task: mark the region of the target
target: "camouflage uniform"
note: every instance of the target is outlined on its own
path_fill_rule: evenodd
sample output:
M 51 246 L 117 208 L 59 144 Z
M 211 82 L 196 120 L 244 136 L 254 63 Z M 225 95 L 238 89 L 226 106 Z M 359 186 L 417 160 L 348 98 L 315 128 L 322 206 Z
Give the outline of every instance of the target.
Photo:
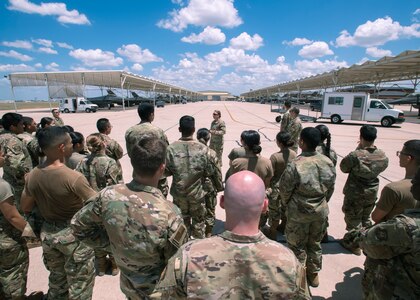
M 291 117 L 289 111 L 291 109 L 288 109 L 283 115 L 281 121 L 280 127 L 280 131 L 286 131 L 286 128 L 290 125 L 291 119 Z
M 26 173 L 30 172 L 32 168 L 32 162 L 29 154 L 27 149 L 22 141 L 18 138 L 16 134 L 6 130 L 0 133 L 0 143 L 1 151 L 3 151 L 5 159 L 5 163 L 3 169 L 3 179 L 9 183 L 14 189 L 14 195 L 17 209 L 20 211 L 20 201 L 22 192 L 24 187 L 25 181 L 24 177 Z
M 333 193 L 336 174 L 334 166 L 331 160 L 315 151 L 316 152 L 304 152 L 294 160 L 288 164 L 280 181 L 280 194 L 282 205 L 286 206 L 287 221 L 286 230 L 286 237 L 289 247 L 296 255 L 302 264 L 306 265 L 308 274 L 314 274 L 320 272 L 322 265 L 322 251 L 320 243 L 325 233 L 326 227 L 326 221 L 329 211 L 327 201 Z
M 206 212 L 205 223 L 206 227 L 205 231 L 206 235 L 211 234 L 214 226 L 216 217 L 215 213 L 215 209 L 217 204 L 217 193 L 223 190 L 221 186 L 218 191 L 214 186 L 210 178 L 205 178 L 203 185 L 204 190 L 206 191 L 205 202 Z M 209 153 L 213 158 L 214 161 L 218 162 L 217 156 L 214 150 L 209 149 Z M 198 140 L 203 144 L 207 146 L 205 141 Z
M 203 238 L 206 212 L 205 201 L 206 192 L 204 188 L 203 184 L 206 179 L 210 179 L 214 188 L 218 191 L 223 189 L 220 167 L 215 157 L 210 154 L 210 148 L 191 138 L 182 138 L 168 146 L 167 150 L 166 167 L 165 175 L 169 176 L 173 176 L 170 192 L 173 198 L 173 202 L 180 208 L 186 225 L 192 237 L 197 238 Z
M 207 239 L 193 241 L 183 245 L 170 260 L 167 267 L 163 273 L 160 281 L 156 287 L 152 298 L 161 299 L 291 299 L 311 299 L 306 281 L 305 269 L 299 262 L 291 251 L 279 243 L 269 240 L 260 231 L 257 235 L 251 236 L 239 235 L 229 231 L 225 231 L 219 235 Z
M 121 175 L 120 170 L 115 160 L 105 155 L 95 155 L 91 154 L 91 155 L 83 159 L 78 165 L 75 170 L 81 172 L 85 177 L 88 181 L 90 185 L 94 190 L 98 192 L 107 186 L 117 184 Z
M 332 149 L 330 147 L 330 151 L 329 156 L 327 156 L 326 148 L 325 144 L 321 142 L 318 146 L 317 145 L 316 151 L 330 158 L 334 165 L 335 167 L 337 163 L 337 156 L 336 152 Z
M 367 257 L 377 260 L 379 263 L 372 282 L 369 288 L 369 296 L 365 299 L 420 299 L 420 270 L 419 266 L 420 258 L 420 250 L 419 246 L 420 234 L 420 209 L 412 209 L 406 211 L 404 215 L 399 215 L 388 221 L 377 224 L 372 227 L 353 230 L 349 232 L 349 240 L 357 247 L 362 248 Z
M 178 208 L 167 200 L 157 188 L 140 184 L 133 181 L 125 185 L 121 184 L 108 187 L 89 200 L 88 204 L 81 209 L 73 218 L 71 224 L 74 233 L 77 237 L 95 248 L 111 249 L 117 264 L 121 271 L 120 281 L 121 289 L 129 299 L 145 299 L 152 291 L 169 258 L 176 252 L 177 248 L 187 241 L 186 230 Z
M 120 144 L 116 141 L 111 138 L 107 135 L 102 133 L 100 133 L 100 135 L 103 139 L 105 141 L 106 147 L 106 155 L 111 158 L 115 160 L 120 171 L 118 172 L 120 173 L 118 179 L 120 181 L 123 179 L 122 174 L 122 167 L 119 160 L 123 157 L 123 150 Z
M 37 139 L 34 135 L 33 135 L 29 133 L 25 132 L 16 136 L 23 142 L 23 143 L 26 147 L 31 158 L 32 162 L 32 166 L 35 167 L 40 164 L 39 163 L 39 155 L 40 151 Z
M 291 136 L 290 141 L 292 141 L 294 142 L 293 146 L 290 147 L 290 149 L 297 153 L 298 149 L 298 143 L 301 131 L 302 131 L 302 126 L 301 121 L 299 117 L 297 117 L 293 119 L 290 118 L 289 125 L 286 127 L 285 131 L 289 133 Z
M 370 216 L 376 201 L 379 184 L 378 175 L 386 169 L 388 165 L 388 159 L 383 151 L 374 146 L 369 148 L 357 149 L 349 154 L 341 161 L 340 166 L 341 171 L 349 174 L 343 190 L 344 196 L 344 200 L 342 209 L 345 215 L 346 230 L 356 229 L 361 226 L 366 227 L 371 226 Z M 346 242 L 347 238 L 345 234 L 342 242 Z
M 26 290 L 27 276 L 29 264 L 29 256 L 28 249 L 24 240 L 21 236 L 22 233 L 8 222 L 0 211 L 0 299 L 14 299 L 19 297 L 25 295 Z M 2 179 L 0 179 L 0 202 L 3 202 L 13 196 L 12 186 Z
M 216 152 L 220 166 L 222 166 L 222 156 L 223 150 L 224 136 L 226 133 L 226 126 L 224 121 L 220 119 L 218 120 L 213 120 L 210 127 L 211 135 L 211 137 L 209 147 Z
M 271 163 L 273 168 L 274 174 L 270 182 L 270 193 L 268 193 L 269 204 L 268 209 L 269 207 L 268 215 L 270 222 L 277 221 L 285 217 L 285 207 L 281 206 L 281 201 L 279 193 L 279 187 L 280 179 L 286 167 L 289 162 L 296 158 L 296 153 L 292 150 L 286 148 L 283 151 L 272 154 L 270 158 Z
M 65 125 L 63 119 L 61 117 L 55 118 L 54 116 L 53 120 L 54 118 L 54 125 L 56 126 L 60 126 L 60 127 Z
M 169 145 L 168 139 L 164 131 L 160 128 L 155 126 L 149 122 L 143 122 L 129 128 L 125 133 L 126 147 L 128 156 L 131 157 L 131 152 L 132 148 L 138 141 L 142 136 L 147 134 L 155 136 L 160 139 L 168 145 Z M 162 177 L 159 182 L 158 187 L 161 191 L 166 198 L 169 191 L 168 183 L 166 177 Z

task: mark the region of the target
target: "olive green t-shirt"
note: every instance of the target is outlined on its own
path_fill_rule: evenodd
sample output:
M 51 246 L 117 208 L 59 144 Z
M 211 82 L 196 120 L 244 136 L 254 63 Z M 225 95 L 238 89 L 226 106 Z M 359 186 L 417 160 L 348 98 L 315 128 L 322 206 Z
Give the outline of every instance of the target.
M 246 157 L 238 158 L 233 161 L 230 170 L 231 171 L 230 175 L 241 171 L 246 170 L 250 171 L 254 173 L 258 176 L 266 183 L 266 181 L 271 179 L 274 174 L 273 168 L 270 160 L 264 157 L 260 156 L 248 156 Z
M 78 210 L 83 207 L 84 202 L 97 193 L 90 187 L 88 182 L 82 174 L 76 171 L 70 169 L 64 165 L 59 167 L 51 167 L 42 168 L 38 167 L 32 170 L 28 175 L 26 179 L 25 190 L 28 195 L 34 197 L 37 205 L 41 214 L 44 219 L 51 222 L 58 221 L 69 221 Z

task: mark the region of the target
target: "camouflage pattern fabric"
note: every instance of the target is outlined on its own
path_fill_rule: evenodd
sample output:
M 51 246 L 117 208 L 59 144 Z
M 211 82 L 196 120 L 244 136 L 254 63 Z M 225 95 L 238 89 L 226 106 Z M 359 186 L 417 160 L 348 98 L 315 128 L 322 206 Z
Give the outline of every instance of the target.
M 69 222 L 54 222 L 52 223 L 45 221 L 41 231 L 41 238 L 43 253 L 44 264 L 50 273 L 49 278 L 49 282 L 48 299 L 91 299 L 92 295 L 95 277 L 94 264 L 94 256 L 93 249 L 76 239 L 69 227 Z
M 226 231 L 219 235 L 204 239 L 190 242 L 181 247 L 178 251 L 170 260 L 152 296 L 153 299 L 283 299 L 311 299 L 307 285 L 305 270 L 291 251 L 279 243 L 269 240 L 260 232 L 254 236 L 245 236 Z
M 349 232 L 349 240 L 355 246 L 362 248 L 367 257 L 377 260 L 379 262 L 372 285 L 368 287 L 369 295 L 368 299 L 420 299 L 420 270 L 419 266 L 420 258 L 420 209 L 412 209 L 406 211 L 405 215 L 399 215 L 388 221 L 377 224 L 372 227 L 353 230 Z
M 120 169 L 120 175 L 118 179 L 118 180 L 122 180 L 122 167 L 119 160 L 123 157 L 123 150 L 120 144 L 116 141 L 109 137 L 108 135 L 100 133 L 101 136 L 105 142 L 106 146 L 106 155 L 111 158 L 115 160 L 119 169 Z
M 60 117 L 56 118 L 54 118 L 54 125 L 56 126 L 60 126 L 60 127 L 65 125 L 63 119 Z
M 36 167 L 39 163 L 39 154 L 40 150 L 39 147 L 38 142 L 35 136 L 29 133 L 25 132 L 16 136 L 23 142 L 23 143 L 26 147 L 31 158 L 32 162 L 32 167 Z
M 327 153 L 325 144 L 321 142 L 318 146 L 317 145 L 316 151 L 330 158 L 334 165 L 335 167 L 337 163 L 337 156 L 336 151 L 330 148 L 330 151 L 329 156 L 327 156 Z
M 95 196 L 73 217 L 71 225 L 77 238 L 97 249 L 110 249 L 121 272 L 120 279 L 121 289 L 129 299 L 145 299 L 152 291 L 158 279 L 168 260 L 182 244 L 187 241 L 186 229 L 183 223 L 179 209 L 174 205 L 166 200 L 157 188 L 142 185 L 133 181 L 126 185 L 120 184 L 108 187 Z
M 19 297 L 25 295 L 26 290 L 27 276 L 29 264 L 29 256 L 28 249 L 24 240 L 21 236 L 22 233 L 8 222 L 0 211 L 0 299 L 14 299 Z M 0 180 L 0 185 L 2 198 L 0 202 L 5 201 L 14 195 L 11 187 L 8 183 L 1 179 Z
M 343 190 L 344 196 L 344 200 L 342 209 L 345 215 L 346 231 L 360 227 L 366 227 L 371 226 L 370 215 L 374 207 L 379 186 L 379 182 L 378 175 L 386 169 L 388 165 L 388 159 L 383 151 L 373 147 L 362 149 L 357 149 L 349 154 L 341 161 L 340 166 L 341 171 L 349 174 Z M 343 239 L 347 240 L 346 234 Z
M 204 181 L 209 178 L 214 188 L 218 191 L 223 190 L 223 186 L 220 166 L 214 156 L 209 153 L 211 149 L 199 142 L 189 138 L 182 138 L 168 146 L 167 152 L 165 176 L 173 176 L 170 192 L 173 197 L 175 204 L 179 206 L 189 231 L 194 238 L 204 238 L 205 202 L 205 197 L 207 193 L 204 187 Z M 187 220 L 191 219 L 191 225 Z
M 291 121 L 291 117 L 289 111 L 290 109 L 286 111 L 283 115 L 281 121 L 280 127 L 280 131 L 286 131 L 286 129 L 289 125 Z
M 85 177 L 88 181 L 90 185 L 94 190 L 98 192 L 107 186 L 112 185 L 118 183 L 121 176 L 120 169 L 117 164 L 115 160 L 105 155 L 96 155 L 92 154 L 85 158 L 78 164 L 75 170 L 81 172 Z
M 279 191 L 282 205 L 287 207 L 287 211 L 286 239 L 289 246 L 301 262 L 307 267 L 308 273 L 316 273 L 321 269 L 322 257 L 320 243 L 322 238 L 325 233 L 325 224 L 329 211 L 327 201 L 333 193 L 336 176 L 335 168 L 331 160 L 323 155 L 315 151 L 316 152 L 304 152 L 291 162 L 287 166 L 281 178 Z
M 298 149 L 298 143 L 300 136 L 300 134 L 302 130 L 302 126 L 301 121 L 299 117 L 297 117 L 293 119 L 290 118 L 289 125 L 286 127 L 285 131 L 289 133 L 291 136 L 290 141 L 294 141 L 294 145 L 290 147 L 290 149 L 297 153 Z
M 32 162 L 29 154 L 27 149 L 22 141 L 18 138 L 16 134 L 6 130 L 0 133 L 0 144 L 1 150 L 4 154 L 5 162 L 3 169 L 3 179 L 7 181 L 14 189 L 14 195 L 17 209 L 20 211 L 20 201 L 21 195 L 23 191 L 25 181 L 24 176 L 32 170 Z
M 210 127 L 211 137 L 209 145 L 210 149 L 214 150 L 216 152 L 220 166 L 222 166 L 222 156 L 223 150 L 224 136 L 226 133 L 226 126 L 224 121 L 220 119 L 218 120 L 213 120 Z

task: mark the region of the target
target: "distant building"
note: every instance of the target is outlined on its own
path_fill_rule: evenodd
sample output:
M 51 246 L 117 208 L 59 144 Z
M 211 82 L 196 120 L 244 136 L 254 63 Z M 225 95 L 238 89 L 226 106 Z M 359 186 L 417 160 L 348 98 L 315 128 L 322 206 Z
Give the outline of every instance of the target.
M 200 100 L 211 101 L 231 101 L 236 99 L 237 97 L 232 95 L 228 92 L 222 91 L 199 91 L 198 93 L 202 94 L 199 97 Z

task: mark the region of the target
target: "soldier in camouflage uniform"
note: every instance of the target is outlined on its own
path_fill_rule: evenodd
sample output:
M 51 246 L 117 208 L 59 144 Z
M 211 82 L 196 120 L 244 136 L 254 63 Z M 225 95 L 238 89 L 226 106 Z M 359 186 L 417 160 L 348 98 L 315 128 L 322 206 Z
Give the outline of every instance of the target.
M 368 258 L 374 259 L 380 261 L 377 268 L 370 286 L 366 288 L 367 294 L 365 299 L 420 299 L 420 270 L 419 266 L 420 258 L 420 209 L 416 208 L 407 210 L 402 214 L 396 216 L 388 221 L 379 223 L 371 227 L 355 229 L 349 232 L 349 243 L 355 248 L 361 248 Z M 413 195 L 417 200 L 416 207 L 420 207 L 420 168 L 412 181 L 411 191 Z
M 2 116 L 4 131 L 0 133 L 0 146 L 3 152 L 5 158 L 5 162 L 3 170 L 3 179 L 7 181 L 14 189 L 14 194 L 17 208 L 20 212 L 20 201 L 25 182 L 24 176 L 32 170 L 32 162 L 28 151 L 23 142 L 16 136 L 23 133 L 23 119 L 22 115 L 14 113 L 7 113 Z
M 163 273 L 152 297 L 158 299 L 306 299 L 311 299 L 307 285 L 305 270 L 291 251 L 284 246 L 268 239 L 258 230 L 259 220 L 261 212 L 267 209 L 267 200 L 265 200 L 265 186 L 262 180 L 255 174 L 249 171 L 240 171 L 227 179 L 225 193 L 221 199 L 220 206 L 226 210 L 225 232 L 207 239 L 191 241 L 180 248 L 170 260 L 167 267 Z
M 195 131 L 195 119 L 190 116 L 183 116 L 180 120 L 179 131 L 183 134 L 181 138 L 168 146 L 165 175 L 169 176 L 173 176 L 170 192 L 173 198 L 173 202 L 181 209 L 185 224 L 193 238 L 204 238 L 205 220 L 206 213 L 205 200 L 206 192 L 203 184 L 206 179 L 210 179 L 216 190 L 222 190 L 222 178 L 220 168 L 218 162 L 210 153 L 210 148 L 193 139 L 193 135 Z
M 32 166 L 35 167 L 39 164 L 39 148 L 38 143 L 36 138 L 33 134 L 37 129 L 37 125 L 35 121 L 31 117 L 27 117 L 23 117 L 24 132 L 18 135 L 18 138 L 23 142 L 27 149 L 32 161 Z
M 98 249 L 110 249 L 112 252 L 121 271 L 120 280 L 121 289 L 128 299 L 147 299 L 158 280 L 160 274 L 166 265 L 168 260 L 187 239 L 186 230 L 179 209 L 165 198 L 156 187 L 165 167 L 166 144 L 152 135 L 143 135 L 136 145 L 132 145 L 131 152 L 131 161 L 134 171 L 133 181 L 127 184 L 120 184 L 107 187 L 94 197 L 90 199 L 88 204 L 75 215 L 71 222 L 74 233 L 79 239 Z
M 72 142 L 70 136 L 63 127 L 52 126 L 41 130 L 38 134 L 38 141 L 41 149 L 46 156 L 46 160 L 27 175 L 24 191 L 22 195 L 22 210 L 26 213 L 30 212 L 36 204 L 44 220 L 41 231 L 41 240 L 43 251 L 44 264 L 50 272 L 49 281 L 48 299 L 91 299 L 94 285 L 94 254 L 92 249 L 75 238 L 70 229 L 70 221 L 74 214 L 83 207 L 84 202 L 96 194 L 82 174 L 68 168 L 63 162 L 72 154 Z
M 0 299 L 25 299 L 24 295 L 26 291 L 27 275 L 29 263 L 29 255 L 27 246 L 25 241 L 22 237 L 22 231 L 27 236 L 35 236 L 29 225 L 20 214 L 16 208 L 13 193 L 13 188 L 4 180 L 0 178 Z M 0 150 L 0 169 L 4 163 L 4 158 Z
M 59 126 L 61 127 L 65 125 L 63 120 L 60 116 L 60 113 L 58 109 L 54 109 L 51 111 L 54 119 L 54 124 L 55 126 Z
M 300 135 L 301 130 L 302 132 L 302 126 L 301 121 L 299 117 L 300 110 L 296 107 L 292 107 L 289 111 L 290 116 L 288 125 L 285 130 L 287 132 L 291 135 L 291 139 L 294 143 L 294 145 L 290 147 L 290 149 L 297 153 L 298 149 L 298 142 Z
M 285 112 L 283 115 L 281 120 L 280 131 L 286 131 L 286 127 L 287 129 L 290 123 L 290 112 L 291 105 L 290 101 L 285 101 L 284 104 L 284 108 Z
M 106 150 L 105 154 L 109 157 L 115 160 L 120 170 L 120 175 L 118 179 L 118 180 L 122 180 L 123 179 L 122 174 L 122 167 L 119 160 L 123 157 L 123 150 L 120 144 L 115 140 L 109 137 L 109 135 L 111 132 L 113 127 L 108 119 L 104 118 L 102 118 L 97 121 L 96 125 L 98 130 L 105 142 L 106 146 Z
M 300 155 L 287 166 L 281 178 L 279 191 L 282 204 L 287 207 L 287 223 L 285 231 L 287 243 L 292 250 L 296 255 L 302 264 L 306 265 L 309 284 L 314 287 L 319 286 L 319 279 L 318 274 L 322 266 L 322 251 L 320 243 L 325 233 L 326 227 L 326 222 L 329 211 L 327 201 L 333 194 L 336 175 L 335 168 L 331 160 L 315 150 L 321 139 L 319 131 L 311 126 L 303 129 L 300 136 L 299 145 L 302 150 L 302 154 Z
M 225 123 L 221 118 L 221 114 L 220 110 L 215 110 L 213 113 L 213 119 L 214 119 L 211 124 L 210 129 L 211 137 L 209 147 L 216 152 L 220 166 L 222 166 L 222 156 L 223 150 L 224 136 L 226 133 L 226 127 Z
M 210 237 L 214 226 L 216 217 L 215 213 L 215 209 L 217 204 L 217 193 L 223 190 L 223 186 L 219 186 L 218 189 L 214 186 L 210 178 L 206 178 L 204 181 L 204 188 L 207 193 L 205 197 L 206 214 L 205 221 L 206 226 L 205 233 L 206 237 Z M 210 139 L 210 134 L 209 130 L 205 128 L 202 128 L 197 131 L 197 140 L 203 144 L 207 146 L 207 144 Z M 218 160 L 215 152 L 211 149 L 209 149 L 210 154 L 216 162 Z
M 379 186 L 379 182 L 378 175 L 386 169 L 388 165 L 388 159 L 383 151 L 377 148 L 374 144 L 377 134 L 376 128 L 370 125 L 363 125 L 360 130 L 360 139 L 357 149 L 344 157 L 340 164 L 341 171 L 349 174 L 343 190 L 344 196 L 344 200 L 342 209 L 344 213 L 347 231 L 361 227 L 366 227 L 371 226 L 370 215 L 374 207 Z M 352 249 L 347 243 L 347 237 L 345 234 L 341 242 L 342 246 L 357 255 L 361 254 L 360 249 Z
M 106 155 L 106 143 L 103 138 L 104 134 L 99 133 L 88 136 L 87 141 L 87 147 L 91 154 L 81 161 L 78 165 L 75 170 L 81 172 L 88 181 L 91 187 L 97 192 L 98 192 L 108 186 L 117 184 L 120 181 L 121 175 L 119 167 L 114 159 Z M 104 276 L 108 266 L 108 261 L 106 257 L 109 254 L 109 261 L 111 265 L 112 275 L 115 276 L 118 274 L 118 268 L 112 255 L 104 251 L 97 249 L 99 250 L 95 250 L 95 257 L 98 268 L 98 276 Z
M 152 125 L 155 117 L 154 110 L 155 109 L 153 105 L 148 103 L 143 103 L 138 106 L 138 114 L 141 120 L 139 124 L 133 126 L 128 129 L 125 134 L 126 146 L 128 156 L 131 157 L 131 151 L 132 147 L 137 144 L 138 140 L 142 138 L 142 136 L 146 134 L 150 134 L 157 137 L 163 141 L 167 145 L 169 145 L 168 139 L 164 131 L 160 128 Z M 169 189 L 168 183 L 166 177 L 162 177 L 159 182 L 158 187 L 162 192 L 165 197 L 168 195 Z

